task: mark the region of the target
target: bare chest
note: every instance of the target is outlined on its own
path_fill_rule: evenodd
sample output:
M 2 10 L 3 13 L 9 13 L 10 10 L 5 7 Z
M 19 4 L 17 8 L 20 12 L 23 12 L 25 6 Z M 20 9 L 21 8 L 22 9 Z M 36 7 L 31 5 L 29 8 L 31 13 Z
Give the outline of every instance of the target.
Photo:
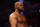
M 16 18 L 17 22 L 17 26 L 20 27 L 25 27 L 26 23 L 26 20 L 24 16 L 20 15 L 19 14 Z
M 17 15 L 16 19 L 18 23 L 25 23 L 26 22 L 26 18 L 22 15 Z

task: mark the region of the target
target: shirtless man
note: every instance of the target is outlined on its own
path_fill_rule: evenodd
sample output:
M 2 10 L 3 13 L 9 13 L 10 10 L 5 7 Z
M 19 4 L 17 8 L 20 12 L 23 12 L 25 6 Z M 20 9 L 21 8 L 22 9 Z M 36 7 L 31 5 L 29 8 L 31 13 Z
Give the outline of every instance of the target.
M 22 3 L 20 2 L 16 2 L 14 6 L 15 7 L 15 11 L 9 16 L 9 20 L 11 27 L 28 27 L 26 19 L 22 14 L 21 16 L 21 10 L 22 12 L 24 8 L 22 7 L 24 7 Z

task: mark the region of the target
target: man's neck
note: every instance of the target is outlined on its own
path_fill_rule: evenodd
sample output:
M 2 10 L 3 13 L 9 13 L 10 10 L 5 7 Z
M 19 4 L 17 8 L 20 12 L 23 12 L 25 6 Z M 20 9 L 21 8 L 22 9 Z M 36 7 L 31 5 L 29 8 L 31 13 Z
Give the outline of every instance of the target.
M 21 12 L 17 9 L 16 8 L 15 12 L 21 14 Z
M 15 12 L 19 14 L 23 15 L 23 11 L 22 13 L 21 11 L 16 9 Z

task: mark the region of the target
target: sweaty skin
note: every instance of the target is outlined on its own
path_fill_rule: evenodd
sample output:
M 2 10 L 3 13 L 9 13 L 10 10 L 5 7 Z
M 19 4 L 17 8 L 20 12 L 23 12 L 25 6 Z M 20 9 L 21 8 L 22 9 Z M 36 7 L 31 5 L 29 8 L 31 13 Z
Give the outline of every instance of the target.
M 22 15 L 18 11 L 19 7 L 21 11 L 24 9 L 22 8 L 23 6 L 22 6 L 23 4 L 21 2 L 17 2 L 17 4 L 15 3 L 15 12 L 14 12 L 9 16 L 9 22 L 10 22 L 11 27 L 28 27 L 28 25 L 27 25 L 26 17 Z M 18 7 L 16 7 L 16 4 Z M 19 3 L 21 4 L 19 5 Z M 18 5 L 17 4 L 18 4 Z M 19 5 L 19 6 L 18 5 Z

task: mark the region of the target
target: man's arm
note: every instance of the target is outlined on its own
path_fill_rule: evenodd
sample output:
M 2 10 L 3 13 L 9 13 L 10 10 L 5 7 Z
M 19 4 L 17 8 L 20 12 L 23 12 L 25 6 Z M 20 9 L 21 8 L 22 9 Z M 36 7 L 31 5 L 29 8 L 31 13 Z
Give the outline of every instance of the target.
M 17 23 L 16 19 L 14 15 L 10 15 L 9 18 L 9 20 L 11 27 L 16 27 L 16 23 Z
M 23 19 L 26 24 L 26 27 L 28 27 L 27 20 L 25 16 L 23 16 L 24 18 Z

